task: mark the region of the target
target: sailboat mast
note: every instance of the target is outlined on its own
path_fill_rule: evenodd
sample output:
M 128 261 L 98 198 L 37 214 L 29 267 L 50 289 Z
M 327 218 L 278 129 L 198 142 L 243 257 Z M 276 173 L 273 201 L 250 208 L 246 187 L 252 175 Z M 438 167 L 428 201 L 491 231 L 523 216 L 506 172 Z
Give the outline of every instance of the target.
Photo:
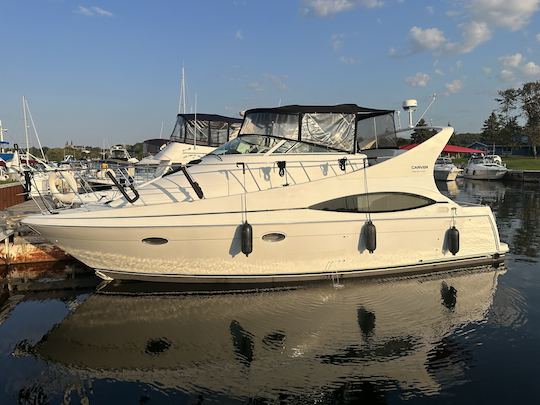
M 28 115 L 32 124 L 33 129 L 40 149 L 43 160 L 47 160 L 44 153 L 36 127 L 30 110 L 29 107 L 27 99 L 25 99 L 26 108 L 28 112 Z
M 194 122 L 194 148 L 196 148 L 196 147 L 197 141 L 196 143 L 198 130 L 197 127 L 197 94 L 195 94 L 195 103 Z
M 178 114 L 182 113 L 185 114 L 186 112 L 186 101 L 185 80 L 185 70 L 183 65 L 182 68 L 182 72 L 180 86 L 179 104 L 178 107 Z
M 26 163 L 28 166 L 29 162 L 29 146 L 28 127 L 26 111 L 26 103 L 25 96 L 23 96 L 22 99 L 23 116 L 24 120 L 25 137 L 26 143 Z
M 0 143 L 1 147 L 0 148 L 0 152 L 3 153 L 5 152 L 4 145 L 4 132 L 5 130 L 2 125 L 2 121 L 0 119 Z

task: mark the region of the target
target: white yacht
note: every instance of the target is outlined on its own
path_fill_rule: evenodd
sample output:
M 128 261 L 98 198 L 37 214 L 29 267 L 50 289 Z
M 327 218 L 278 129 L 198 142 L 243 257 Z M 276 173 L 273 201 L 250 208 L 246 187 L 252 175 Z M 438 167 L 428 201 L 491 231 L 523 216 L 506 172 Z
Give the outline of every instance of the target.
M 453 163 L 451 159 L 447 157 L 439 157 L 436 161 L 434 167 L 434 172 L 435 180 L 442 181 L 454 181 L 457 177 L 463 170 L 456 167 Z
M 227 142 L 235 137 L 242 123 L 241 119 L 212 114 L 178 114 L 175 126 L 171 135 L 169 143 L 161 150 L 153 156 L 143 158 L 138 165 L 157 165 L 164 161 L 168 161 L 172 164 L 184 164 L 197 159 L 211 152 L 217 147 Z
M 496 155 L 490 155 L 486 156 L 480 155 L 473 155 L 469 160 L 465 167 L 463 176 L 468 179 L 487 180 L 495 180 L 500 179 L 505 176 L 508 170 L 502 163 L 502 159 Z
M 433 174 L 434 163 L 453 132 L 452 128 L 444 127 L 435 135 L 412 150 L 400 151 L 396 145 L 394 111 L 363 108 L 353 104 L 331 106 L 288 106 L 247 110 L 239 136 L 204 157 L 196 164 L 181 167 L 140 190 L 136 198 L 121 198 L 108 203 L 47 215 L 29 216 L 23 222 L 96 271 L 104 279 L 129 279 L 192 282 L 267 282 L 414 272 L 501 261 L 509 246 L 500 241 L 493 213 L 488 206 L 460 205 L 441 194 L 436 187 Z

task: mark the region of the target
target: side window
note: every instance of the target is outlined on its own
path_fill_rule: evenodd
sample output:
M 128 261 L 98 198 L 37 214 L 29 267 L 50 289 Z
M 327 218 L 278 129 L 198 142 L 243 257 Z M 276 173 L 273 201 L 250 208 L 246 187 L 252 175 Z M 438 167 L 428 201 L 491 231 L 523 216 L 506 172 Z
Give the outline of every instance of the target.
M 389 212 L 409 210 L 418 208 L 433 204 L 435 201 L 423 196 L 405 193 L 387 192 L 375 193 L 353 195 L 339 198 L 319 203 L 308 208 L 312 209 L 345 212 L 372 213 Z

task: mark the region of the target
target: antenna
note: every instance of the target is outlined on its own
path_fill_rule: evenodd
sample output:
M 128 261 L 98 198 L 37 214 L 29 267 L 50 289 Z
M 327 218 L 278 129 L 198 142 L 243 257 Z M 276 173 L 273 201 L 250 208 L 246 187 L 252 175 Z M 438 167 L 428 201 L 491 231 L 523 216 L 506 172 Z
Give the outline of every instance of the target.
M 408 125 L 409 129 L 414 127 L 413 122 L 413 114 L 415 110 L 416 112 L 417 106 L 417 100 L 413 99 L 408 99 L 403 102 L 402 107 L 405 112 L 408 113 Z
M 433 93 L 431 102 L 430 103 L 426 109 L 420 117 L 416 124 L 415 123 L 415 127 L 418 123 L 424 116 L 431 106 L 432 106 L 436 99 L 437 94 L 435 93 Z

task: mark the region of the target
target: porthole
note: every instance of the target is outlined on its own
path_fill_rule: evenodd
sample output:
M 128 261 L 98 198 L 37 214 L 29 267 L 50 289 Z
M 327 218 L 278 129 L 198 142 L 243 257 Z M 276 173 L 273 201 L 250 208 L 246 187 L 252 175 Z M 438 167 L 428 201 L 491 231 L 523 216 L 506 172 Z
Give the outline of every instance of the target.
M 281 233 L 269 233 L 262 236 L 262 240 L 269 242 L 277 242 L 281 241 L 285 239 L 285 235 Z
M 150 237 L 142 240 L 143 243 L 151 245 L 162 245 L 168 243 L 168 240 L 164 238 L 156 237 Z

